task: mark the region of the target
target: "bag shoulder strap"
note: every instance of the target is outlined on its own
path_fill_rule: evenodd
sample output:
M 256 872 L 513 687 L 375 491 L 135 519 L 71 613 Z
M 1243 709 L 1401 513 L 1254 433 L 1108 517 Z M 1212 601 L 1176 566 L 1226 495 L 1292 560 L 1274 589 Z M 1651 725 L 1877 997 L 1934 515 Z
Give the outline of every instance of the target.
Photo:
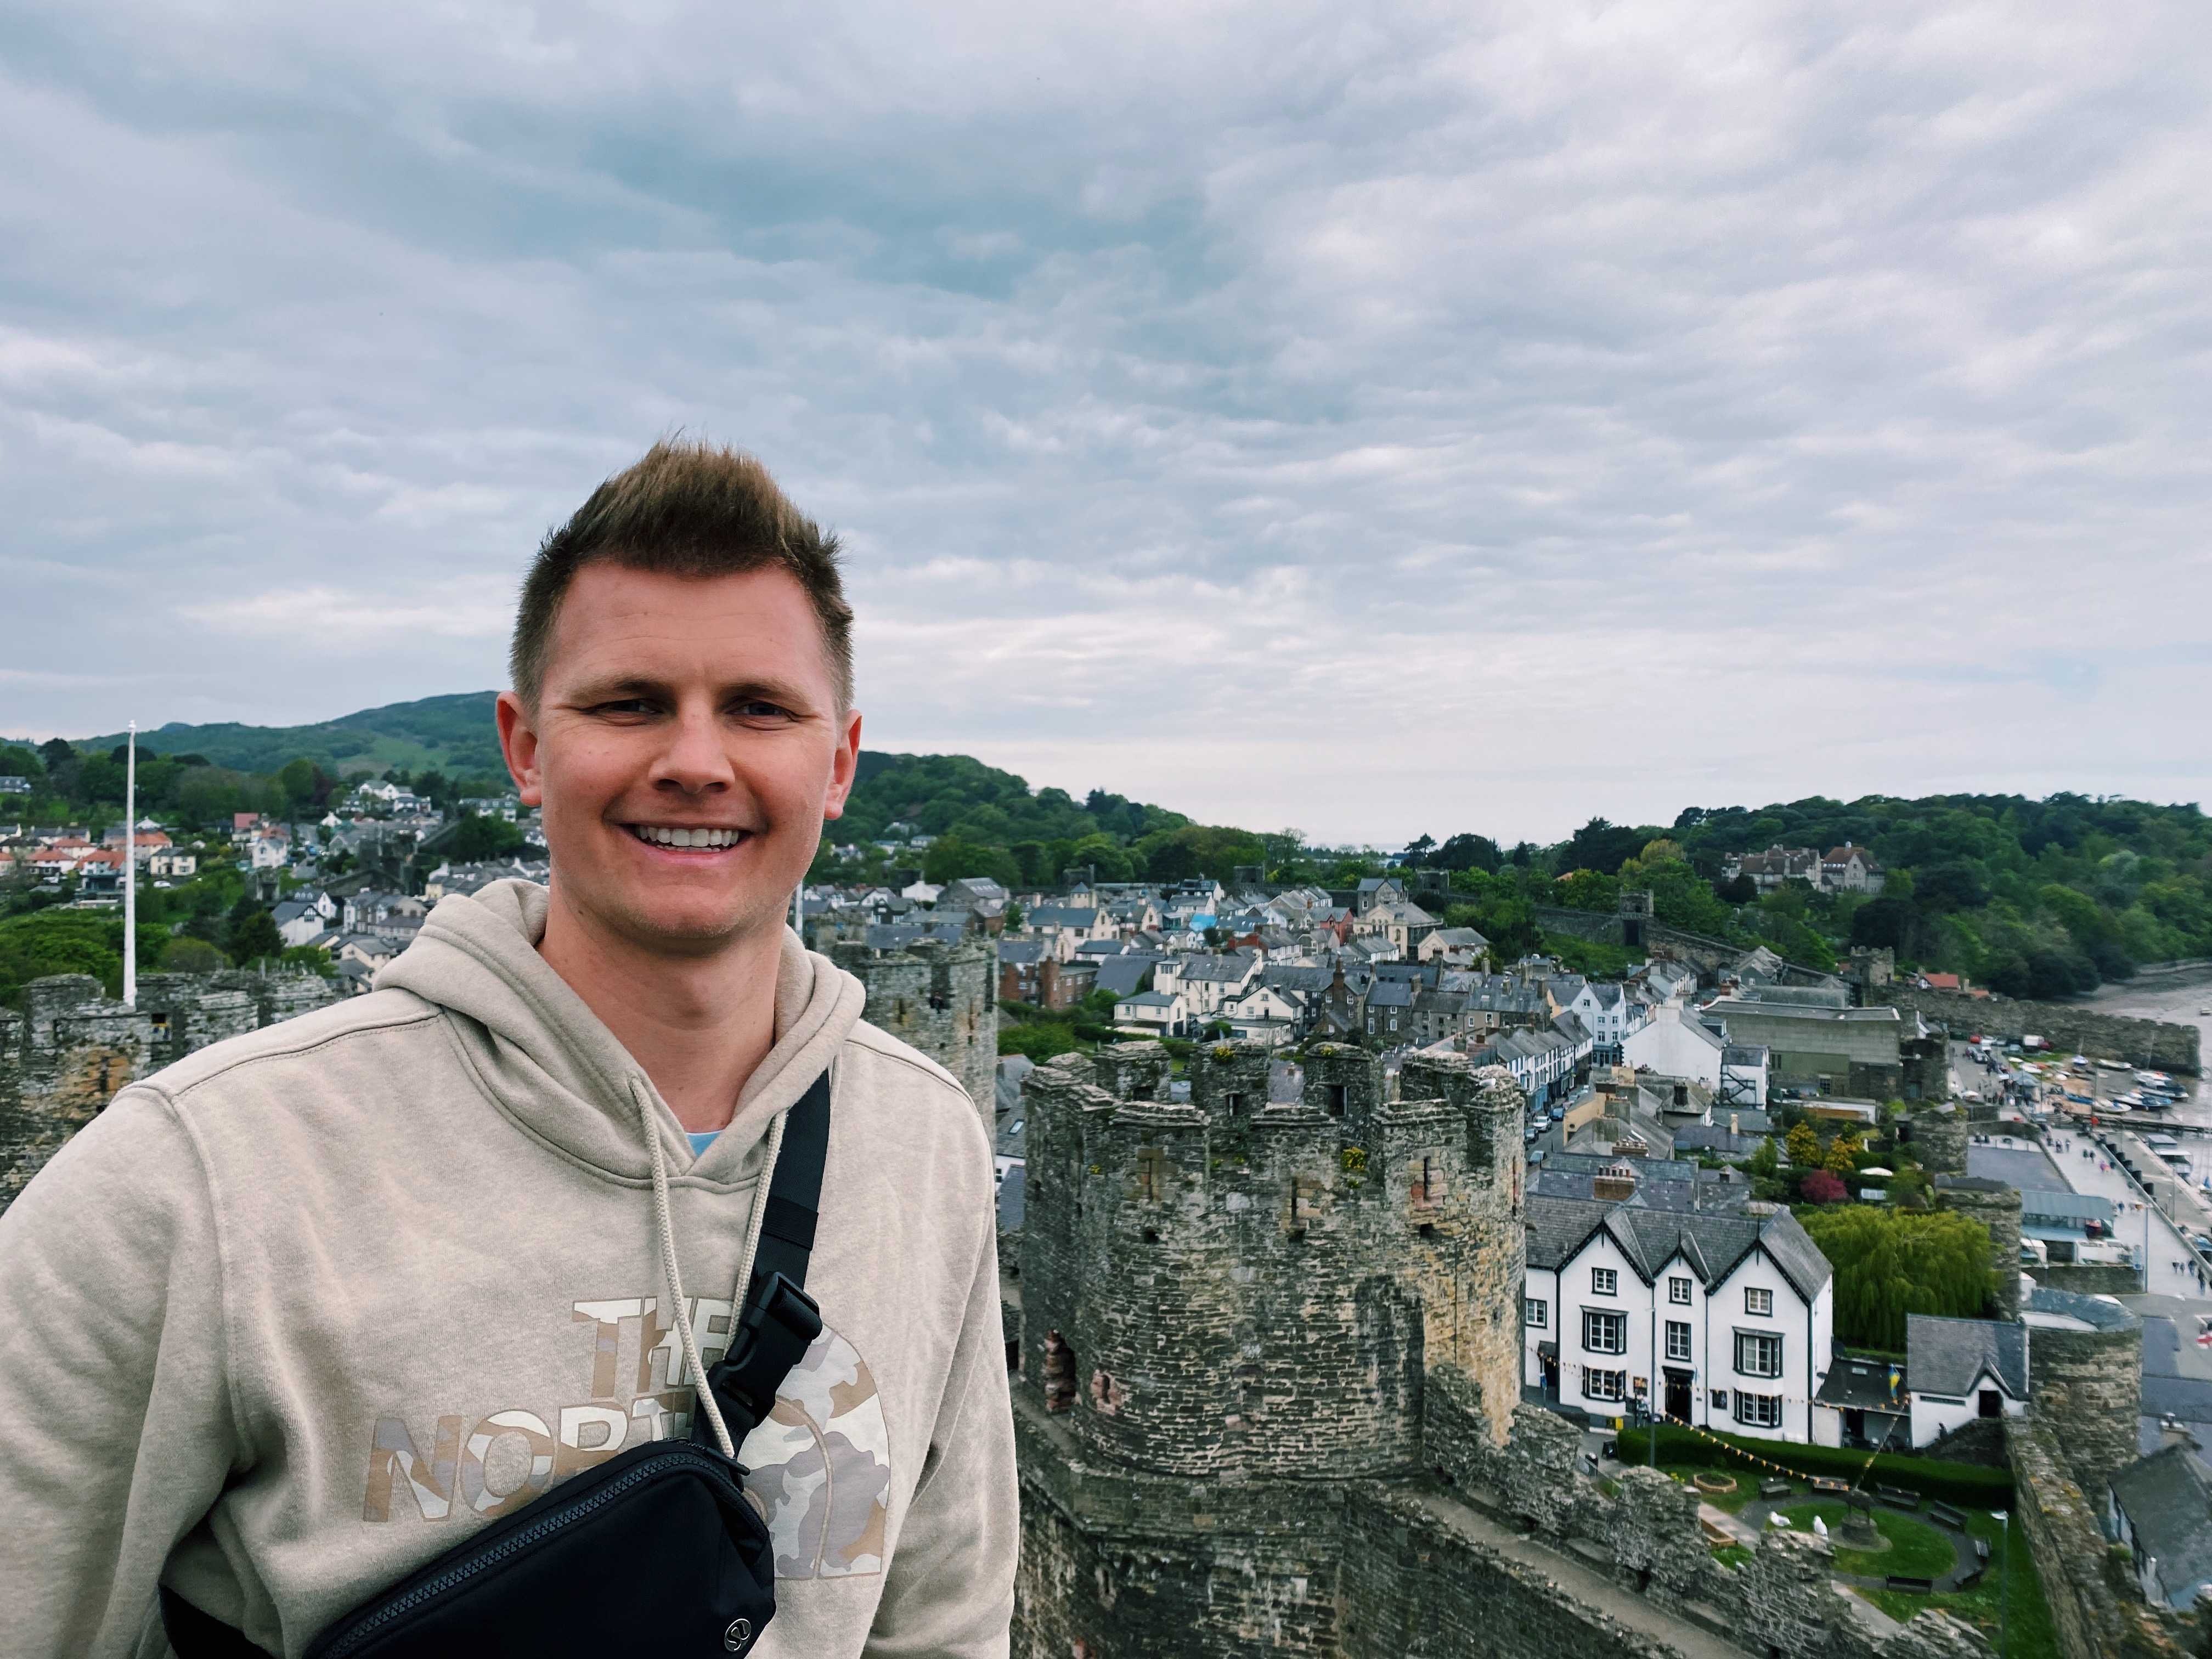
M 734 1443 L 740 1443 L 772 1410 L 779 1387 L 823 1330 L 818 1305 L 803 1289 L 817 1225 L 830 1129 L 830 1083 L 827 1071 L 816 1079 L 787 1117 L 781 1146 L 764 1204 L 762 1225 L 743 1312 L 726 1355 L 709 1369 L 708 1378 Z M 711 1438 L 704 1412 L 693 1416 L 691 1438 L 704 1444 Z
M 829 1076 L 826 1070 L 809 1088 L 787 1116 L 782 1144 L 767 1197 L 752 1277 L 755 1286 L 780 1273 L 797 1287 L 804 1286 L 816 1229 L 829 1137 L 830 1101 Z

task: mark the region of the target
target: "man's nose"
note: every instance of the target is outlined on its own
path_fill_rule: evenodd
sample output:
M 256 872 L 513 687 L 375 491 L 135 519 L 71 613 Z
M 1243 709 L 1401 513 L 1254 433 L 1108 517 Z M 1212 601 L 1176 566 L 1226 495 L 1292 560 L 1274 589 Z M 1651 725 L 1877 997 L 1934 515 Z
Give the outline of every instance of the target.
M 659 758 L 653 779 L 656 786 L 669 786 L 692 795 L 728 788 L 734 778 L 722 741 L 719 724 L 709 709 L 682 712 L 671 732 L 670 741 Z

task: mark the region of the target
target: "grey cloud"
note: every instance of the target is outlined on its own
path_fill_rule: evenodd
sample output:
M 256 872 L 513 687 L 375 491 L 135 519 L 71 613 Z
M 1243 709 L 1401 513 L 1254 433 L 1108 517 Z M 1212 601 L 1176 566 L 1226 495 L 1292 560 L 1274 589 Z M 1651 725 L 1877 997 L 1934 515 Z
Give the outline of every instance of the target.
M 2207 793 L 2205 605 L 2206 63 L 2188 11 L 1748 5 L 1569 8 L 1225 9 L 60 9 L 18 14 L 0 87 L 0 563 L 20 601 L 0 728 L 85 732 L 173 718 L 303 719 L 497 678 L 504 599 L 539 532 L 658 432 L 682 424 L 756 449 L 851 545 L 872 742 L 973 752 L 1077 789 L 1099 784 L 1217 817 L 1376 839 L 1462 827 L 1551 836 L 1591 814 L 1666 818 L 1688 802 L 1967 786 Z

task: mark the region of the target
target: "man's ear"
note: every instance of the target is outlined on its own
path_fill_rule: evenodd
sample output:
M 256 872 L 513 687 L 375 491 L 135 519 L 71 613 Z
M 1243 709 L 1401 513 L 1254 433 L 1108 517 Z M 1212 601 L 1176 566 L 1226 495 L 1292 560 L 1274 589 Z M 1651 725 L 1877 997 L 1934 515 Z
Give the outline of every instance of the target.
M 503 757 L 523 805 L 534 807 L 543 805 L 542 776 L 538 766 L 538 741 L 532 714 L 516 693 L 510 690 L 500 693 L 495 707 L 495 717 Z
M 825 821 L 841 817 L 855 778 L 862 721 L 861 713 L 854 709 L 846 715 L 846 726 L 833 762 L 832 777 L 825 799 L 823 815 Z

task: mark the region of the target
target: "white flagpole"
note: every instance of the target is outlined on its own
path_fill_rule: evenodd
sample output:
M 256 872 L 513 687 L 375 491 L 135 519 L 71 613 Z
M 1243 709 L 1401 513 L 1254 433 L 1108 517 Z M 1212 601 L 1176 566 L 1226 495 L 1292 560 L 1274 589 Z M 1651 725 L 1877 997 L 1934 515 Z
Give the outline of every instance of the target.
M 135 1008 L 137 987 L 135 920 L 136 860 L 135 856 L 135 745 L 136 720 L 130 721 L 126 763 L 126 823 L 125 887 L 125 932 L 123 964 L 122 1000 L 126 1008 Z

